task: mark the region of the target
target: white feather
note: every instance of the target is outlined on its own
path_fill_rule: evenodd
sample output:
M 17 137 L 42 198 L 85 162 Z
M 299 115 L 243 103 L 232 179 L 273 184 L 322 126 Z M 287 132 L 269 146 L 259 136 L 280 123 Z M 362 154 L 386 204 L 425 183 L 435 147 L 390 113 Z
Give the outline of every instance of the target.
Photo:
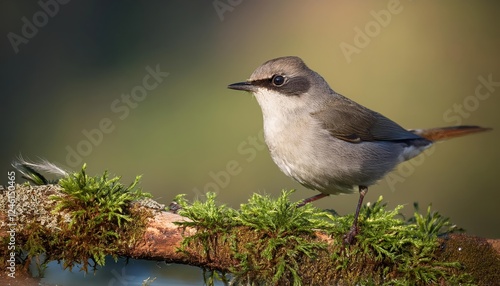
M 61 177 L 67 176 L 69 173 L 65 170 L 50 162 L 44 159 L 40 159 L 40 162 L 37 163 L 28 161 L 24 159 L 21 155 L 19 155 L 16 161 L 13 165 L 16 164 L 25 165 L 39 172 L 42 172 L 52 174 Z

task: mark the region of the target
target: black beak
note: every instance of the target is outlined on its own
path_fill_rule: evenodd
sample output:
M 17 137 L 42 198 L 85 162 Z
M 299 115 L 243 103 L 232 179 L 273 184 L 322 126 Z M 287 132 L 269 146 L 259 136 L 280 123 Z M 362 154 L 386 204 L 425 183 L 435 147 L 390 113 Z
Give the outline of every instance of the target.
M 247 91 L 251 92 L 255 91 L 255 87 L 252 83 L 253 82 L 246 82 L 241 82 L 235 83 L 228 85 L 228 88 L 231 89 L 236 90 Z

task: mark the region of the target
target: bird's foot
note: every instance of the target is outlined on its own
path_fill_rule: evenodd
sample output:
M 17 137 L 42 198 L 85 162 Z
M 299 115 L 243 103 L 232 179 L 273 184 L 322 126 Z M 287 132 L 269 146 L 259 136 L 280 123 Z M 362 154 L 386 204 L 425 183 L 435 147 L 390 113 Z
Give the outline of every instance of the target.
M 355 237 L 359 232 L 358 226 L 357 225 L 353 225 L 348 233 L 344 235 L 344 241 L 343 241 L 345 245 L 350 245 L 354 242 L 355 238 Z

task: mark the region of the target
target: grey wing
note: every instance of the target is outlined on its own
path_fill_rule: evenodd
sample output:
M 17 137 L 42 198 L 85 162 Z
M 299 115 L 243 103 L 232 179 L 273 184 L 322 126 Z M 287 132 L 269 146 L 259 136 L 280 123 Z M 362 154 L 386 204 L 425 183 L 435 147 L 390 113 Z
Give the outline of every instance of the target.
M 403 128 L 393 121 L 378 113 L 364 107 L 347 99 L 341 98 L 330 101 L 323 109 L 317 112 L 311 113 L 312 116 L 317 119 L 330 134 L 335 137 L 343 140 L 355 143 L 366 141 L 402 141 L 423 138 Z

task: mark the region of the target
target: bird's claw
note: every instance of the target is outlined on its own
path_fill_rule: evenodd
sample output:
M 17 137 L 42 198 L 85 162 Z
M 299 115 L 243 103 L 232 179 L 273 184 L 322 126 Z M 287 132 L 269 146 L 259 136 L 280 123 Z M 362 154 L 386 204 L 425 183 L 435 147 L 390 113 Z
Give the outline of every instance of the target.
M 343 241 L 345 245 L 350 245 L 354 242 L 356 234 L 357 235 L 359 231 L 357 225 L 353 225 L 348 233 L 344 235 L 344 241 Z

